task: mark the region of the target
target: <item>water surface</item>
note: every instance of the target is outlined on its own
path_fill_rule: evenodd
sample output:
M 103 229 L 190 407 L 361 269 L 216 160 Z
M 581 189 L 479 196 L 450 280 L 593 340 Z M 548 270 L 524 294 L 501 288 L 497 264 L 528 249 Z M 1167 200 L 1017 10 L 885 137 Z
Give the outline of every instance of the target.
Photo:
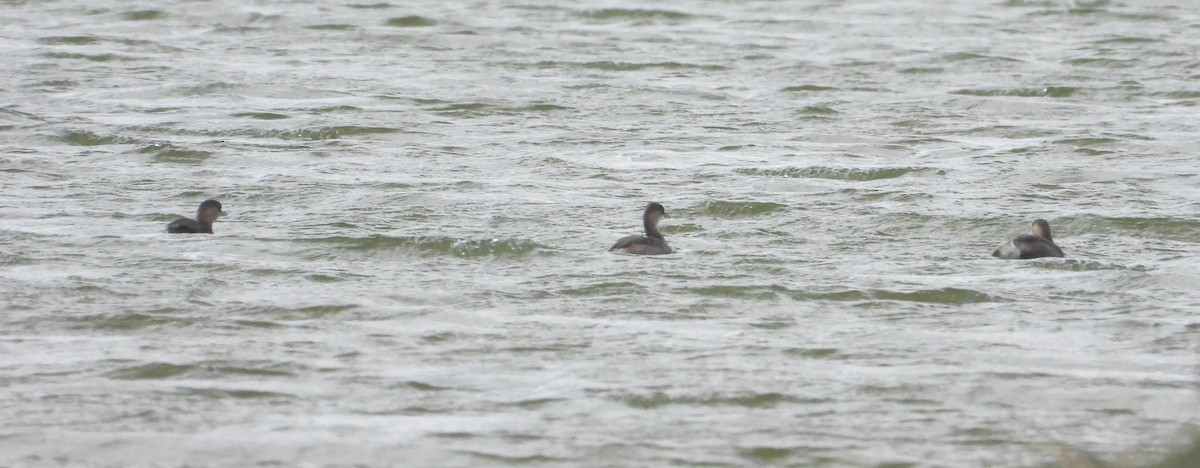
M 0 462 L 11 464 L 315 465 L 830 466 L 1038 466 L 1068 446 L 1110 457 L 1161 453 L 1197 422 L 1196 338 L 1200 330 L 1200 178 L 1195 155 L 1200 8 L 1168 2 L 683 2 L 176 2 L 7 1 L 0 22 L 0 210 L 0 419 Z M 640 210 L 651 200 L 667 206 L 664 230 L 677 254 L 654 258 L 605 253 L 612 241 L 640 230 Z M 1049 220 L 1068 258 L 1001 262 L 989 252 L 1040 217 Z M 230 213 L 211 236 L 167 236 L 164 224 L 215 197 Z

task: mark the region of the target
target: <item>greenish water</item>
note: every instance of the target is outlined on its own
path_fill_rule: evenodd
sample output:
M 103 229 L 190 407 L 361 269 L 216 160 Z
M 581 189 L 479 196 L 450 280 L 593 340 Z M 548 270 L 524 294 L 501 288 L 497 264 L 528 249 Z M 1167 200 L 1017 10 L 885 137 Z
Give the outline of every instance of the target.
M 1197 338 L 1200 334 L 1200 175 L 1195 162 L 1200 7 L 1162 2 L 726 2 L 239 2 L 175 2 L 6 1 L 0 23 L 0 209 L 0 419 L 0 465 L 409 466 L 1046 466 L 1066 447 L 1110 460 L 1129 454 L 1160 458 L 1197 425 Z M 651 258 L 607 253 L 612 241 L 641 230 L 640 212 L 650 200 L 667 207 L 662 229 L 676 254 Z M 1038 218 L 1048 219 L 1067 258 L 1001 262 L 989 254 Z M 211 236 L 167 236 L 164 224 L 215 197 L 228 211 Z

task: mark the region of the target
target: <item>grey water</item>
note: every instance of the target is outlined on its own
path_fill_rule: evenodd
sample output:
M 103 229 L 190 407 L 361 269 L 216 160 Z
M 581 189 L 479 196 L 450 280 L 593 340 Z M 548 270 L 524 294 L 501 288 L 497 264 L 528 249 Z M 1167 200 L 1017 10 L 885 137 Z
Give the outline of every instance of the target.
M 1200 68 L 1200 5 L 1168 1 L 549 1 L 232 1 L 5 0 L 0 6 L 0 466 L 314 466 L 1045 466 L 1065 448 L 1134 461 L 1166 452 L 1197 427 L 1200 312 L 1200 168 L 1197 157 Z M 1006 262 L 989 253 L 1038 218 L 1048 219 L 1067 258 Z M 652 200 L 667 207 L 662 229 L 676 253 L 650 258 L 606 252 L 615 239 L 641 231 L 640 212 Z M 228 211 L 211 235 L 166 235 L 165 225 L 212 197 Z

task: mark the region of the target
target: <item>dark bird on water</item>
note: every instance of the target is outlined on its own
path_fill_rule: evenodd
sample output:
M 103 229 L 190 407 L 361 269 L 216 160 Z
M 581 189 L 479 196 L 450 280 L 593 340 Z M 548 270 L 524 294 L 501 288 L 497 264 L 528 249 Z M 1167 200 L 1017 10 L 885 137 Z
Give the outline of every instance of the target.
M 645 235 L 641 236 L 629 236 L 619 240 L 610 248 L 610 252 L 620 251 L 633 254 L 648 255 L 659 255 L 672 253 L 672 249 L 667 243 L 658 228 L 659 221 L 666 216 L 664 207 L 658 203 L 650 203 L 644 211 L 643 220 Z
M 222 209 L 222 205 L 218 201 L 209 199 L 201 203 L 197 211 L 196 219 L 180 218 L 168 224 L 167 229 L 167 233 L 202 233 L 213 234 L 213 224 L 219 217 L 227 215 Z
M 1045 257 L 1065 257 L 1063 251 L 1053 241 L 1050 227 L 1047 221 L 1043 219 L 1037 219 L 1032 224 L 1032 234 L 1023 234 L 1000 246 L 993 252 L 992 256 L 1005 259 L 1029 259 Z

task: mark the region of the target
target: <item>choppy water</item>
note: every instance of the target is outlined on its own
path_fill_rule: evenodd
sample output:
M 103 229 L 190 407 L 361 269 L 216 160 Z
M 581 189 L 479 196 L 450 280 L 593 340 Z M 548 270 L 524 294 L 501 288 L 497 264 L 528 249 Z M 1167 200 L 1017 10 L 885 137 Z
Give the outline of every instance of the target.
M 1030 466 L 1053 461 L 1062 445 L 1111 456 L 1159 453 L 1197 421 L 1197 336 L 1200 332 L 1200 175 L 1196 154 L 1200 67 L 1200 7 L 1187 2 L 657 1 L 468 2 L 8 1 L 0 5 L 0 210 L 0 464 L 378 465 L 453 466 L 530 463 L 571 465 Z M 666 205 L 665 233 L 678 253 L 657 259 L 606 253 L 611 241 L 640 230 L 639 212 L 648 200 Z M 992 259 L 992 249 L 1039 217 L 1049 219 L 1068 258 L 1017 262 Z M 212 236 L 169 236 L 162 228 L 206 198 L 220 199 L 229 213 Z

